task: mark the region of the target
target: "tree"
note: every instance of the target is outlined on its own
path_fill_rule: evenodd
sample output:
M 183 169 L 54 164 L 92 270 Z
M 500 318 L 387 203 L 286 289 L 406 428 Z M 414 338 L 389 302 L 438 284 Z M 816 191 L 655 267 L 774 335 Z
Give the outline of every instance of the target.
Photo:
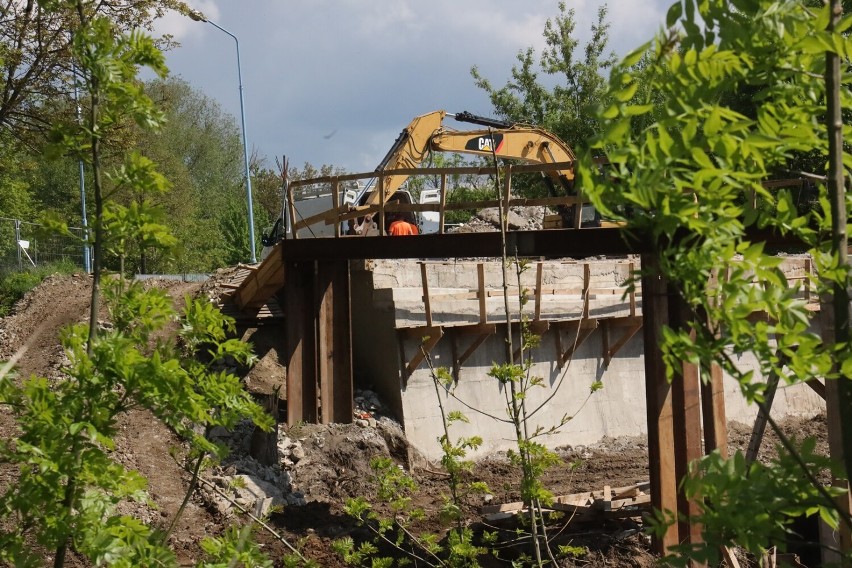
M 196 91 L 182 78 L 152 80 L 145 85 L 145 91 L 164 111 L 164 124 L 156 132 L 140 129 L 135 146 L 141 153 L 155 162 L 166 177 L 172 181 L 174 190 L 159 196 L 155 203 L 171 212 L 169 224 L 178 240 L 180 253 L 173 263 L 163 262 L 148 267 L 154 271 L 177 270 L 184 271 L 208 271 L 234 262 L 226 251 L 238 244 L 229 241 L 223 226 L 233 204 L 245 204 L 240 135 L 235 119 L 223 111 L 216 101 Z M 121 199 L 127 204 L 134 197 L 126 193 Z
M 0 128 L 18 140 L 37 145 L 50 128 L 54 119 L 73 115 L 73 105 L 56 105 L 55 101 L 69 101 L 72 97 L 74 76 L 72 54 L 73 35 L 79 26 L 74 8 L 61 3 L 50 2 L 3 0 L 0 10 Z M 179 0 L 147 0 L 137 1 L 123 0 L 116 2 L 88 2 L 82 8 L 89 18 L 102 16 L 111 20 L 118 30 L 150 29 L 154 20 L 170 9 L 186 12 L 188 8 Z M 164 38 L 162 45 L 168 45 L 169 38 Z
M 705 377 L 715 363 L 738 381 L 743 398 L 762 407 L 767 384 L 757 377 L 775 375 L 792 384 L 823 378 L 840 388 L 849 387 L 852 352 L 847 341 L 825 342 L 814 330 L 814 317 L 800 297 L 801 285 L 789 282 L 779 268 L 781 258 L 765 253 L 765 243 L 751 235 L 758 229 L 799 240 L 813 257 L 818 277 L 807 283 L 821 295 L 849 287 L 849 268 L 832 237 L 832 221 L 845 228 L 849 202 L 832 212 L 825 186 L 820 186 L 820 209 L 799 212 L 789 191 L 769 192 L 760 183 L 804 151 L 818 153 L 827 163 L 834 124 L 825 127 L 820 119 L 826 115 L 826 53 L 846 56 L 850 52 L 849 17 L 831 31 L 829 6 L 811 8 L 801 3 L 764 0 L 745 2 L 682 0 L 671 7 L 667 20 L 669 31 L 626 58 L 613 71 L 601 111 L 602 128 L 594 149 L 606 152 L 615 174 L 606 180 L 595 175 L 589 150 L 581 162 L 579 183 L 604 214 L 633 211 L 623 218 L 630 234 L 655 252 L 654 265 L 642 266 L 647 275 L 664 277 L 689 315 L 683 329 L 665 329 L 661 347 L 671 377 L 685 360 L 699 365 Z M 692 474 L 683 481 L 687 496 L 695 501 L 701 514 L 689 520 L 702 526 L 703 543 L 687 543 L 670 550 L 672 562 L 717 561 L 719 547 L 737 544 L 758 555 L 763 548 L 784 539 L 795 516 L 818 513 L 831 527 L 852 526 L 848 508 L 838 507 L 833 497 L 848 499 L 848 490 L 822 487 L 816 474 L 830 466 L 836 474 L 848 480 L 849 470 L 814 454 L 812 443 L 788 440 L 770 418 L 770 424 L 782 440 L 782 454 L 772 465 L 747 464 L 740 454 L 725 460 L 716 452 L 692 464 Z M 752 92 L 755 101 L 753 117 L 730 106 L 735 93 Z M 848 73 L 833 88 L 844 108 L 852 104 Z M 758 371 L 746 371 L 736 362 L 746 352 L 758 359 Z M 632 66 L 650 54 L 650 61 L 641 76 Z M 843 431 L 843 446 L 848 458 L 852 439 Z M 645 81 L 645 101 L 635 100 L 641 81 Z M 852 158 L 847 151 L 842 157 L 847 177 Z M 764 316 L 755 323 L 748 319 L 755 312 Z M 657 527 L 675 521 L 666 515 Z
M 556 134 L 570 145 L 582 148 L 587 146 L 587 142 L 597 131 L 597 124 L 591 111 L 606 95 L 606 79 L 604 74 L 615 62 L 615 55 L 607 52 L 609 24 L 606 20 L 607 10 L 605 5 L 598 9 L 596 22 L 591 26 L 592 36 L 583 49 L 583 56 L 579 59 L 575 53 L 580 43 L 574 36 L 576 25 L 574 8 L 566 10 L 565 2 L 559 2 L 559 15 L 547 20 L 543 34 L 547 46 L 539 58 L 541 72 L 556 79 L 555 85 L 551 91 L 542 83 L 536 70 L 534 49 L 529 48 L 517 54 L 518 64 L 512 67 L 512 79 L 498 90 L 473 66 L 471 73 L 478 87 L 486 91 L 498 116 L 510 121 L 532 124 L 545 128 Z
M 553 132 L 573 148 L 587 148 L 591 137 L 598 133 L 593 110 L 607 95 L 605 73 L 615 62 L 615 55 L 607 51 L 609 24 L 606 20 L 607 10 L 605 5 L 598 9 L 596 22 L 591 26 L 592 37 L 584 47 L 582 57 L 575 56 L 580 43 L 575 37 L 576 21 L 574 8 L 566 10 L 565 2 L 559 2 L 559 15 L 547 20 L 543 34 L 546 46 L 538 61 L 540 70 L 536 68 L 535 53 L 532 47 L 518 53 L 518 64 L 512 67 L 511 78 L 502 88 L 496 88 L 473 66 L 471 73 L 477 86 L 487 92 L 496 114 L 507 121 L 536 125 Z M 515 191 L 521 195 L 544 196 L 548 188 L 541 181 L 541 176 L 525 175 L 514 178 Z M 552 78 L 555 84 L 550 90 L 539 77 L 540 73 Z

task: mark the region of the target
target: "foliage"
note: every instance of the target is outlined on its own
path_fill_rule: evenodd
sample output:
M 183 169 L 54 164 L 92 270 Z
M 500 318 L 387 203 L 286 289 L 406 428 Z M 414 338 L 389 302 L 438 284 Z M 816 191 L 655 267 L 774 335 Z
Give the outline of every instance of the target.
M 144 408 L 190 440 L 198 451 L 221 451 L 195 430 L 194 425 L 232 427 L 246 415 L 268 429 L 271 421 L 242 388 L 238 377 L 218 369 L 225 360 L 247 361 L 252 356 L 246 343 L 224 337 L 233 322 L 198 301 L 186 301 L 180 334 L 186 347 L 180 350 L 159 334 L 176 316 L 170 299 L 159 289 L 144 290 L 137 282 L 122 293 L 116 280 L 106 290 L 115 330 L 101 335 L 87 351 L 87 326 L 79 324 L 66 330 L 61 339 L 69 362 L 65 380 L 55 383 L 36 376 L 17 386 L 9 375 L 0 379 L 0 402 L 16 410 L 21 434 L 3 446 L 2 458 L 20 468 L 18 482 L 0 495 L 0 509 L 7 528 L 0 537 L 3 561 L 19 564 L 36 560 L 27 543 L 32 541 L 49 548 L 57 548 L 70 537 L 76 549 L 95 561 L 111 558 L 136 565 L 150 564 L 154 556 L 169 565 L 175 561 L 156 533 L 133 518 L 116 514 L 115 507 L 125 500 L 144 500 L 145 480 L 136 472 L 127 470 L 111 456 L 119 417 L 134 408 Z M 200 363 L 198 355 L 203 348 L 208 363 Z
M 447 204 L 454 204 L 474 202 L 482 202 L 495 198 L 495 190 L 493 184 L 479 187 L 457 186 L 448 192 L 446 200 Z M 477 213 L 476 209 L 446 211 L 445 215 L 445 223 L 467 223 Z
M 824 115 L 826 49 L 848 57 L 851 41 L 840 33 L 827 33 L 828 7 L 810 8 L 798 2 L 740 2 L 683 0 L 670 8 L 667 24 L 673 30 L 627 57 L 611 74 L 608 101 L 601 107 L 602 133 L 595 144 L 613 164 L 611 177 L 596 176 L 588 151 L 580 166 L 582 188 L 604 215 L 622 216 L 633 237 L 655 251 L 657 266 L 642 266 L 646 273 L 663 275 L 689 310 L 690 320 L 685 329 L 665 329 L 661 346 L 670 377 L 684 361 L 698 364 L 706 375 L 714 362 L 736 379 L 747 402 L 762 403 L 766 385 L 757 378 L 775 374 L 792 384 L 819 378 L 849 381 L 850 346 L 824 343 L 812 325 L 814 316 L 802 300 L 802 283 L 789 282 L 780 269 L 781 258 L 767 254 L 764 244 L 748 235 L 758 228 L 801 240 L 812 256 L 819 278 L 806 281 L 815 297 L 829 291 L 834 282 L 847 287 L 848 267 L 831 254 L 830 216 L 824 187 L 820 187 L 821 209 L 798 212 L 790 191 L 768 192 L 761 183 L 800 152 L 818 152 L 826 163 L 829 136 L 817 119 Z M 763 514 L 740 516 L 724 505 L 726 484 L 744 472 L 739 456 L 725 463 L 710 455 L 696 466 L 708 476 L 687 482 L 691 492 L 705 497 L 706 506 L 695 522 L 702 524 L 706 543 L 741 544 L 757 554 L 760 540 L 747 535 L 772 535 L 784 526 L 784 519 Z M 797 476 L 810 481 L 810 491 L 779 491 L 771 506 L 783 511 L 811 510 L 814 490 L 820 492 L 823 509 L 835 506 L 814 479 L 819 463 L 794 459 L 775 462 L 771 473 L 751 469 L 740 481 L 759 492 L 769 476 L 790 480 Z M 756 106 L 751 118 L 726 105 L 728 93 L 751 92 Z M 843 77 L 840 94 L 843 107 L 852 104 L 848 74 Z M 747 370 L 736 363 L 746 354 L 757 358 L 757 369 Z M 711 554 L 709 544 L 688 551 L 694 557 Z M 640 73 L 632 66 L 650 55 L 650 62 Z M 641 84 L 646 94 L 643 102 L 635 99 Z M 758 322 L 748 318 L 754 313 L 766 314 Z M 847 152 L 843 158 L 847 171 L 852 162 Z M 807 445 L 797 451 L 808 458 Z M 827 515 L 834 527 L 838 517 Z
M 558 2 L 559 15 L 547 20 L 543 34 L 546 46 L 539 59 L 541 72 L 557 81 L 552 90 L 548 90 L 539 77 L 533 47 L 517 53 L 518 64 L 512 67 L 512 79 L 500 88 L 496 88 L 473 67 L 471 72 L 477 86 L 488 93 L 492 106 L 499 116 L 509 121 L 537 125 L 553 132 L 570 145 L 577 148 L 587 147 L 587 140 L 597 133 L 597 124 L 590 110 L 607 96 L 605 73 L 615 62 L 615 56 L 607 51 L 609 29 L 606 6 L 598 7 L 596 22 L 591 25 L 591 38 L 583 48 L 583 55 L 579 59 L 575 54 L 580 42 L 575 38 L 576 16 L 574 8 L 566 9 L 565 2 Z
M 30 268 L 23 271 L 12 271 L 0 274 L 0 317 L 4 317 L 10 314 L 14 304 L 28 292 L 37 286 L 46 278 L 55 274 L 70 274 L 79 271 L 79 267 L 70 262 L 54 263 Z
M 439 535 L 431 533 L 416 534 L 413 529 L 415 522 L 425 517 L 424 510 L 411 505 L 411 495 L 417 489 L 416 482 L 389 458 L 377 457 L 371 460 L 370 464 L 375 474 L 377 489 L 374 502 L 386 503 L 390 511 L 387 517 L 376 511 L 370 501 L 363 497 L 347 499 L 344 511 L 373 533 L 375 542 L 366 541 L 357 545 L 351 536 L 334 542 L 334 550 L 349 564 L 359 566 L 369 565 L 374 567 L 413 564 L 426 566 L 469 567 L 478 566 L 477 558 L 486 553 L 487 549 L 473 544 L 474 536 L 470 528 L 464 525 L 457 511 L 458 501 L 444 508 L 445 519 L 457 526 L 448 532 L 444 541 L 439 541 Z M 390 555 L 386 555 L 385 551 L 391 551 Z
M 207 537 L 202 542 L 202 547 L 209 556 L 208 560 L 200 564 L 201 568 L 228 568 L 238 564 L 246 568 L 270 568 L 274 565 L 269 558 L 261 551 L 259 546 L 251 540 L 251 526 L 247 525 L 241 529 L 230 527 L 222 538 Z
M 29 191 L 30 187 L 26 179 L 28 173 L 34 166 L 33 160 L 13 144 L 9 135 L 0 130 L 0 217 L 25 218 L 32 213 L 32 202 Z
M 229 222 L 231 210 L 240 207 L 244 210 L 246 201 L 240 134 L 236 118 L 224 112 L 216 101 L 195 90 L 183 79 L 171 78 L 148 81 L 145 86 L 146 93 L 163 108 L 165 122 L 157 131 L 141 130 L 136 146 L 139 152 L 156 163 L 159 169 L 172 183 L 172 191 L 148 197 L 153 204 L 170 212 L 168 223 L 178 241 L 177 254 L 172 258 L 162 258 L 147 270 L 154 272 L 177 271 L 210 271 L 233 263 L 234 259 L 228 250 L 236 248 L 242 252 L 237 261 L 246 261 L 248 257 L 246 213 L 239 221 L 243 226 L 232 235 L 226 234 L 222 226 Z M 125 193 L 120 197 L 126 206 L 134 197 Z M 231 238 L 235 236 L 243 239 L 235 242 Z
M 56 103 L 71 99 L 73 66 L 72 45 L 79 22 L 77 8 L 69 3 L 53 1 L 33 2 L 4 2 L 0 14 L 0 120 L 0 131 L 37 148 L 55 120 L 70 120 L 73 113 L 73 106 Z M 134 29 L 151 29 L 153 22 L 167 10 L 186 11 L 186 5 L 179 0 L 157 0 L 125 1 L 115 2 L 81 2 L 79 6 L 87 19 L 99 17 L 110 19 L 119 31 L 124 32 Z M 158 44 L 162 47 L 168 46 L 169 38 L 165 38 Z
M 831 526 L 837 526 L 838 520 L 837 512 L 825 503 L 824 498 L 808 479 L 800 474 L 794 458 L 779 447 L 779 456 L 768 466 L 756 461 L 748 464 L 741 452 L 726 461 L 716 451 L 706 459 L 692 464 L 692 470 L 683 487 L 685 494 L 698 503 L 704 528 L 703 533 L 709 540 L 702 546 L 681 545 L 682 557 L 672 564 L 686 564 L 689 557 L 715 565 L 720 562 L 719 550 L 733 541 L 747 550 L 755 551 L 767 549 L 774 545 L 783 546 L 793 523 L 797 518 L 817 514 Z M 801 459 L 814 470 L 827 469 L 832 465 L 827 458 L 814 453 L 815 439 L 807 439 L 799 448 Z M 658 518 L 655 529 L 659 531 L 665 530 L 665 523 Z M 842 491 L 832 488 L 833 495 L 840 495 Z
M 0 447 L 0 459 L 18 469 L 16 479 L 0 495 L 0 561 L 16 565 L 38 565 L 52 552 L 54 566 L 63 567 L 69 546 L 96 565 L 178 565 L 165 536 L 131 516 L 116 512 L 129 501 L 146 501 L 146 480 L 137 472 L 125 469 L 113 456 L 119 417 L 133 410 L 144 409 L 186 439 L 199 464 L 208 452 L 220 456 L 225 451 L 203 435 L 212 427 L 232 428 L 246 417 L 265 430 L 274 422 L 242 387 L 240 379 L 227 370 L 234 364 L 249 364 L 254 359 L 248 344 L 232 338 L 235 323 L 208 303 L 187 298 L 181 317 L 164 291 L 124 282 L 123 276 L 100 284 L 104 252 L 109 251 L 123 260 L 133 242 L 143 250 L 173 245 L 173 238 L 157 220 L 158 212 L 148 205 L 147 196 L 162 194 L 169 186 L 150 160 L 133 153 L 109 175 L 103 169 L 104 148 L 129 117 L 141 128 L 157 127 L 163 117 L 136 81 L 137 67 L 145 65 L 164 75 L 163 54 L 138 30 L 122 35 L 113 21 L 89 13 L 92 6 L 83 0 L 44 2 L 55 13 L 77 14 L 72 50 L 80 66 L 88 96 L 86 121 L 59 123 L 51 130 L 51 153 L 55 156 L 69 155 L 90 165 L 95 201 L 94 270 L 89 324 L 73 325 L 62 332 L 61 342 L 68 360 L 62 381 L 33 376 L 21 382 L 4 367 L 0 376 L 0 404 L 13 408 L 21 434 Z M 268 566 L 272 565 L 247 538 L 248 529 L 204 542 L 211 559 L 207 566 L 234 565 Z M 103 180 L 109 180 L 113 191 L 124 190 L 135 199 L 127 206 L 107 200 Z M 113 326 L 98 333 L 101 286 Z M 179 342 L 166 331 L 177 320 Z

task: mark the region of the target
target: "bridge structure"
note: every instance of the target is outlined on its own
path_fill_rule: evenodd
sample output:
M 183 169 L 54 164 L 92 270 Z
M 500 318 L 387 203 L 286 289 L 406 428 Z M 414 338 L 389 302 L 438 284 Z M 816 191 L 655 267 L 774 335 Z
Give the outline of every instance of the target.
M 353 376 L 353 334 L 366 331 L 353 326 L 352 261 L 377 259 L 414 261 L 425 267 L 425 263 L 457 259 L 499 259 L 505 256 L 532 259 L 572 258 L 589 274 L 585 259 L 605 257 L 634 258 L 645 269 L 639 286 L 623 297 L 611 290 L 595 290 L 588 278 L 574 289 L 562 291 L 582 299 L 580 312 L 556 321 L 542 317 L 541 306 L 547 292 L 539 275 L 531 288 L 534 303 L 532 321 L 540 330 L 551 329 L 557 338 L 564 337 L 560 329 L 572 328 L 574 341 L 556 349 L 568 359 L 580 340 L 597 329 L 606 336 L 604 357 L 612 358 L 633 336 L 641 332 L 644 348 L 644 379 L 651 497 L 654 508 L 675 512 L 683 519 L 654 541 L 656 550 L 662 553 L 673 545 L 701 541 L 701 527 L 688 521 L 698 510 L 678 489 L 678 481 L 685 476 L 692 461 L 713 450 L 727 453 L 727 427 L 722 370 L 714 366 L 709 377 L 701 377 L 698 366 L 685 362 L 669 382 L 659 347 L 663 326 L 683 330 L 690 320 L 685 307 L 664 277 L 650 269 L 657 263 L 655 251 L 640 240 L 628 240 L 620 228 L 579 229 L 560 229 L 508 232 L 503 240 L 499 232 L 420 235 L 416 237 L 348 237 L 336 229 L 334 238 L 286 239 L 278 243 L 260 265 L 251 268 L 245 280 L 234 290 L 233 301 L 244 313 L 259 314 L 272 299 L 280 305 L 286 358 L 287 421 L 290 425 L 300 422 L 352 422 Z M 486 310 L 488 291 L 480 268 L 477 283 L 465 291 L 453 292 L 478 305 L 469 321 L 455 324 L 435 321 L 433 307 L 438 298 L 430 293 L 430 281 L 422 267 L 420 292 L 423 310 L 418 319 L 395 330 L 401 344 L 398 369 L 403 380 L 424 363 L 425 356 L 446 336 L 468 337 L 452 352 L 457 371 L 488 336 L 508 333 L 511 322 L 498 322 Z M 352 211 L 342 207 L 310 221 L 341 225 L 357 215 L 401 209 L 417 210 L 418 206 L 378 205 L 369 210 Z M 624 304 L 618 313 L 593 315 L 591 296 L 621 297 Z M 767 251 L 784 249 L 799 244 L 782 241 L 767 233 L 754 236 L 767 244 Z M 828 400 L 829 426 L 836 419 L 837 405 L 823 384 L 809 385 Z M 512 168 L 507 167 L 503 207 L 530 202 L 510 199 Z M 423 349 L 405 351 L 405 339 L 421 340 Z M 333 186 L 356 175 L 322 179 Z M 445 177 L 451 169 L 437 169 L 426 173 Z M 421 209 L 446 211 L 444 202 Z M 578 197 L 568 197 L 563 203 L 579 204 Z M 813 309 L 819 309 L 818 299 L 813 298 Z M 523 166 L 525 172 L 542 167 Z M 552 197 L 544 205 L 555 205 Z

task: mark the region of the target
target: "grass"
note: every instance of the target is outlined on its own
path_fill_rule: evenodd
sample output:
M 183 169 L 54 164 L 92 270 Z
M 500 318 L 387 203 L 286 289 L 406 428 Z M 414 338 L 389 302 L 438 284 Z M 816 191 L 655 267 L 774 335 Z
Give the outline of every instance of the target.
M 0 317 L 4 317 L 10 314 L 16 302 L 22 298 L 28 291 L 34 288 L 50 275 L 57 274 L 67 275 L 81 271 L 80 267 L 70 262 L 60 262 L 35 267 L 21 271 L 0 271 Z

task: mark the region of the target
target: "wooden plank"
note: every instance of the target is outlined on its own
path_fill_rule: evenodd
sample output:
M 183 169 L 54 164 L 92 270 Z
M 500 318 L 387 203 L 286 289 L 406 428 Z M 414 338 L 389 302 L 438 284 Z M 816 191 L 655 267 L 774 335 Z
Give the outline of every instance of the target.
M 436 345 L 443 336 L 444 332 L 440 326 L 436 328 L 432 328 L 438 332 L 432 334 L 422 343 L 418 347 L 416 352 L 412 358 L 408 363 L 406 367 L 407 376 L 411 376 L 420 364 Z
M 279 242 L 273 248 L 270 253 L 257 267 L 253 267 L 247 274 L 233 294 L 235 303 L 241 308 L 252 307 L 261 307 L 279 290 L 283 287 L 285 278 L 282 252 L 283 242 Z
M 722 557 L 726 564 L 728 568 L 740 568 L 740 564 L 738 560 L 729 547 L 721 547 Z
M 677 481 L 683 480 L 689 473 L 690 463 L 702 457 L 702 438 L 699 370 L 697 365 L 684 361 L 671 381 L 672 391 L 675 463 L 675 473 Z M 697 544 L 702 542 L 701 526 L 691 520 L 701 513 L 697 501 L 688 499 L 681 490 L 677 495 L 679 519 L 677 525 L 680 542 Z M 675 331 L 688 329 L 692 314 L 678 293 L 674 291 L 668 296 L 669 312 L 669 324 Z
M 509 512 L 517 512 L 523 510 L 526 506 L 524 502 L 518 501 L 519 502 L 514 502 L 496 505 L 490 505 L 482 506 L 480 510 L 481 514 L 489 514 Z
M 817 379 L 813 379 L 806 381 L 806 384 L 824 400 L 826 400 L 826 388 L 824 383 Z
M 405 338 L 412 339 L 422 340 L 427 337 L 431 337 L 438 334 L 442 334 L 443 330 L 441 326 L 418 326 L 420 327 L 402 328 L 397 331 Z
M 666 376 L 665 366 L 658 346 L 662 339 L 662 327 L 668 323 L 667 283 L 656 268 L 658 260 L 652 255 L 643 255 L 640 262 L 645 272 L 642 278 L 643 301 L 642 312 L 644 321 L 643 332 L 645 351 L 645 373 L 650 489 L 653 508 L 673 515 L 677 510 L 677 479 L 675 474 L 672 390 Z M 679 543 L 677 526 L 672 525 L 659 537 L 652 537 L 652 546 L 655 552 L 661 555 L 666 554 L 669 548 Z
M 432 327 L 432 315 L 427 272 L 426 263 L 420 261 L 422 290 L 423 294 L 422 297 L 424 304 L 426 323 L 427 327 Z
M 507 164 L 504 171 L 504 183 L 501 207 L 502 211 L 503 227 L 504 231 L 508 231 L 508 215 L 511 205 L 510 201 L 511 199 L 511 182 L 513 165 Z
M 452 327 L 458 335 L 492 335 L 497 333 L 497 323 L 486 323 L 484 324 L 478 324 L 459 326 Z
M 486 299 L 485 288 L 484 263 L 477 263 L 477 280 L 478 286 L 477 295 L 479 302 L 479 321 L 481 325 L 487 322 L 487 316 Z
M 440 191 L 439 216 L 439 234 L 445 234 L 445 214 L 447 190 L 447 173 L 441 174 Z
M 541 294 L 543 275 L 543 264 L 540 260 L 536 266 L 536 282 L 535 289 L 534 320 L 537 321 L 541 319 Z
M 454 362 L 456 368 L 460 369 L 461 367 L 474 352 L 488 339 L 489 335 L 483 334 L 474 338 L 474 339 L 465 351 Z
M 595 326 L 591 327 L 582 325 L 578 326 L 578 330 L 577 334 L 572 342 L 563 353 L 560 348 L 561 357 L 559 361 L 560 365 L 560 368 L 569 362 L 575 351 L 581 347 L 584 343 L 594 332 L 597 327 L 597 320 L 590 320 L 595 322 Z M 561 332 L 557 331 L 557 337 L 561 336 Z M 559 341 L 561 345 L 561 339 Z
M 335 180 L 332 184 L 332 203 L 336 206 L 340 205 L 339 192 L 339 181 Z M 334 227 L 334 237 L 338 239 L 341 235 L 341 223 L 335 220 Z
M 778 373 L 771 373 L 767 381 L 767 385 L 764 394 L 764 405 L 759 408 L 753 427 L 749 443 L 746 454 L 746 461 L 750 463 L 756 460 L 762 443 L 768 419 L 780 379 Z
M 351 423 L 353 419 L 354 393 L 352 371 L 351 317 L 349 295 L 349 263 L 345 261 L 320 262 L 317 270 L 318 292 L 320 300 L 317 334 L 319 338 L 318 353 L 318 378 L 321 408 L 320 419 L 322 424 L 337 423 Z
M 316 336 L 314 332 L 312 310 L 314 303 L 314 288 L 313 283 L 314 271 L 313 262 L 296 263 L 290 264 L 283 294 L 285 311 L 288 315 L 285 322 L 286 339 L 285 345 L 287 376 L 286 386 L 287 406 L 287 424 L 292 426 L 300 422 L 314 423 L 317 419 L 316 362 Z
M 629 297 L 630 313 L 631 317 L 636 317 L 636 306 L 637 308 L 636 300 L 637 292 L 635 287 L 629 292 Z M 628 268 L 628 273 L 632 276 L 635 270 L 634 263 L 629 261 Z
M 612 346 L 606 345 L 604 351 L 604 366 L 607 367 L 612 359 L 641 328 L 642 324 L 641 319 L 638 321 L 633 321 L 618 340 Z M 614 320 L 610 320 L 606 329 L 608 333 L 610 328 L 615 324 Z M 607 343 L 609 339 L 607 332 Z
M 583 492 L 581 493 L 554 497 L 553 502 L 555 503 L 569 505 L 587 505 L 594 500 L 592 492 Z
M 727 458 L 728 454 L 727 443 L 727 426 L 725 406 L 723 375 L 721 367 L 714 363 L 711 367 L 710 378 L 706 381 L 702 382 L 701 391 L 702 414 L 704 427 L 704 437 L 705 453 L 709 454 L 717 449 L 723 458 Z

